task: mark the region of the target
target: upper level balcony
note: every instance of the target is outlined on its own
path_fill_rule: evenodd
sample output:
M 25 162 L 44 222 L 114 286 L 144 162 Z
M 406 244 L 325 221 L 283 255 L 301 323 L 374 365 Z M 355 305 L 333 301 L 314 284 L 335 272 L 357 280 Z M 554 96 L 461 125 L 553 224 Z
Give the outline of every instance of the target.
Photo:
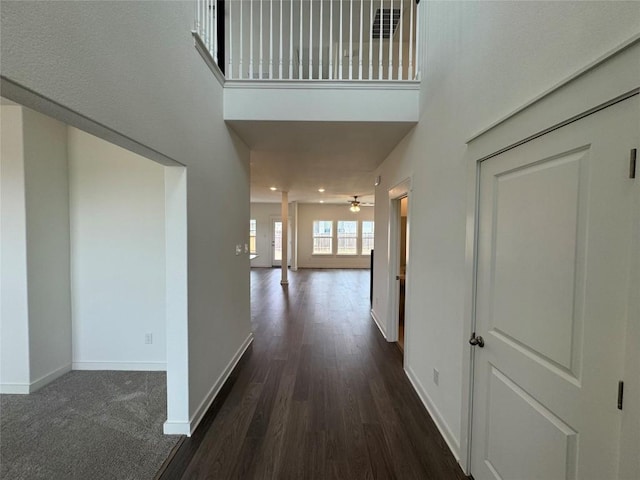
M 420 22 L 416 0 L 195 0 L 195 27 L 193 32 L 197 49 L 224 86 L 224 119 L 232 125 L 248 122 L 338 122 L 407 124 L 402 135 L 418 120 L 420 65 Z

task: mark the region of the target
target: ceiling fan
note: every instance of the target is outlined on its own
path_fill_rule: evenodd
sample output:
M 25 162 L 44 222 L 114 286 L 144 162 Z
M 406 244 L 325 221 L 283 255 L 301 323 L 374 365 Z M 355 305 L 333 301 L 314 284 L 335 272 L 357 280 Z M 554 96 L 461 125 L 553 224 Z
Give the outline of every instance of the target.
M 354 199 L 349 201 L 347 201 L 351 204 L 350 209 L 350 211 L 356 213 L 360 211 L 360 203 L 358 200 L 358 196 L 354 196 Z

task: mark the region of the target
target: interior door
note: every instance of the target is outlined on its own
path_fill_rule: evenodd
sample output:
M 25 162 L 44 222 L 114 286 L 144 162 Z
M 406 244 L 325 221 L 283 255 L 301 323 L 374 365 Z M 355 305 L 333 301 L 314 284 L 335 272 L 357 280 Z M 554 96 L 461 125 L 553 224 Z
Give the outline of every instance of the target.
M 624 335 L 629 274 L 633 195 L 639 181 L 629 178 L 629 149 L 637 147 L 639 102 L 636 96 L 488 160 L 480 166 L 476 310 L 476 332 L 474 362 L 471 472 L 475 479 L 616 479 L 621 414 L 617 407 L 617 384 L 623 373 Z

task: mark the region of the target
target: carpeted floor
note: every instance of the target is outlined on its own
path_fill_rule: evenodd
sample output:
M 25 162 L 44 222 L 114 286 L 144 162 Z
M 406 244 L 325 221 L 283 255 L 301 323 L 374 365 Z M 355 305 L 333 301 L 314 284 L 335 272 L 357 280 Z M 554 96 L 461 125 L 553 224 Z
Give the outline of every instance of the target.
M 93 480 L 106 479 L 152 480 L 180 437 L 163 435 L 162 426 L 166 418 L 166 374 L 162 372 L 73 371 L 30 395 L 0 395 L 0 479 Z

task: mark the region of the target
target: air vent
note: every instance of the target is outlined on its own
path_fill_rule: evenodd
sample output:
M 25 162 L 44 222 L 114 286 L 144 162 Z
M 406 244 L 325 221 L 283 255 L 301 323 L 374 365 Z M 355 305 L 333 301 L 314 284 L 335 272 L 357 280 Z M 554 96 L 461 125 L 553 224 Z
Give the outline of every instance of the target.
M 393 8 L 393 16 L 391 15 L 392 11 L 391 9 L 382 9 L 382 23 L 381 20 L 381 10 L 377 8 L 372 27 L 372 39 L 380 39 L 382 34 L 382 39 L 389 39 L 395 33 L 400 17 L 400 9 Z

